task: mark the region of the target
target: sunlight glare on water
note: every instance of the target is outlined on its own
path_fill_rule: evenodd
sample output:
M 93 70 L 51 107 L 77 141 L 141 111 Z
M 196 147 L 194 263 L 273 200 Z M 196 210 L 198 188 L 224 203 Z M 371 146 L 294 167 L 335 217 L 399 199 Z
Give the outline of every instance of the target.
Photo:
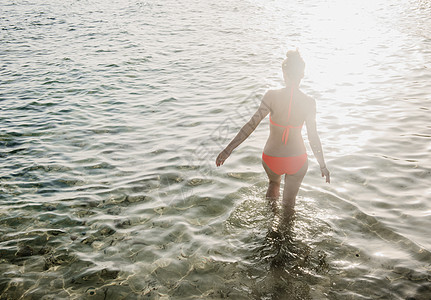
M 172 1 L 54 1 L 33 0 L 0 2 L 0 275 L 0 299 L 309 299 L 431 299 L 430 270 L 431 252 L 430 225 L 431 127 L 429 123 L 431 80 L 431 2 L 406 0 L 343 1 L 339 0 L 298 1 Z M 213 164 L 216 156 L 254 112 L 267 89 L 282 87 L 281 64 L 287 50 L 298 47 L 306 63 L 306 74 L 300 88 L 317 100 L 317 125 L 332 178 L 330 185 L 325 184 L 309 147 L 309 169 L 298 196 L 295 218 L 289 224 L 273 216 L 266 199 L 267 178 L 261 164 L 262 150 L 269 131 L 267 118 L 218 170 Z

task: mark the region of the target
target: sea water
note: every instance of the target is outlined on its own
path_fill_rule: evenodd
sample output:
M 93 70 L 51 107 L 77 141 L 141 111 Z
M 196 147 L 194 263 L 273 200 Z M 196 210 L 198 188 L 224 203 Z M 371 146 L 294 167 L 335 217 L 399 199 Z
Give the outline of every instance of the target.
M 299 1 L 263 0 L 208 1 L 186 0 L 63 1 L 17 0 L 0 2 L 0 299 L 425 299 L 431 298 L 431 201 L 431 127 L 430 123 L 431 63 L 431 2 L 407 0 L 342 1 L 338 0 Z M 326 185 L 309 147 L 310 166 L 298 196 L 294 221 L 286 225 L 273 216 L 264 197 L 268 181 L 259 159 L 269 131 L 267 118 L 219 169 L 215 167 L 215 158 L 253 113 L 267 89 L 282 87 L 281 63 L 287 50 L 298 47 L 307 65 L 301 89 L 316 99 L 318 127 L 332 181 Z

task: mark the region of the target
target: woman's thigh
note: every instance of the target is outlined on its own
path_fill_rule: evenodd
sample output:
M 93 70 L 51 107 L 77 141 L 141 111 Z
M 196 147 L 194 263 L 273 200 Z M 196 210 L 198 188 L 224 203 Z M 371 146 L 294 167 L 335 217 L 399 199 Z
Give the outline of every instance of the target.
M 283 194 L 283 199 L 290 200 L 295 199 L 300 187 L 304 177 L 307 172 L 308 168 L 308 159 L 297 173 L 290 175 L 285 174 L 285 182 Z
M 281 181 L 281 175 L 279 175 L 272 171 L 262 159 L 262 164 L 265 170 L 270 181 L 278 183 L 282 182 Z

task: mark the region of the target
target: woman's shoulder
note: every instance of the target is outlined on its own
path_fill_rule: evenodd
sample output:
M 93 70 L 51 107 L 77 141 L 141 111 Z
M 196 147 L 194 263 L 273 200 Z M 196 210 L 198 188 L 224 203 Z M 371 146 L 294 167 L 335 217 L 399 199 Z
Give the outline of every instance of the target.
M 312 97 L 306 94 L 301 91 L 301 97 L 303 102 L 306 103 L 307 106 L 316 106 L 316 100 Z
M 268 97 L 274 100 L 277 99 L 284 98 L 286 95 L 286 89 L 284 88 L 277 88 L 273 89 L 268 89 L 266 93 Z
M 266 93 L 267 98 L 272 99 L 285 98 L 286 96 L 286 88 L 280 88 L 276 89 L 268 89 Z M 306 94 L 300 90 L 299 91 L 299 96 L 300 100 L 306 104 L 306 105 L 315 106 L 316 102 L 314 98 Z
M 283 91 L 283 88 L 278 88 L 280 89 L 268 89 L 266 93 L 271 96 L 275 96 L 279 94 Z
M 269 104 L 272 103 L 278 99 L 279 99 L 282 91 L 282 89 L 268 89 L 265 94 L 263 100 Z

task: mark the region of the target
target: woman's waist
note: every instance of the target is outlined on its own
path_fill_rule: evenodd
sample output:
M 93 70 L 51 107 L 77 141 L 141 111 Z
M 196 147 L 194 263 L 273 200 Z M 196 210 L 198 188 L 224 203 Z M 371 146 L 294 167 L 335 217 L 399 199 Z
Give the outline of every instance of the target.
M 299 156 L 305 154 L 306 150 L 304 142 L 302 139 L 296 140 L 288 140 L 287 144 L 282 143 L 278 140 L 273 140 L 269 138 L 264 148 L 263 152 L 267 155 L 277 157 Z

